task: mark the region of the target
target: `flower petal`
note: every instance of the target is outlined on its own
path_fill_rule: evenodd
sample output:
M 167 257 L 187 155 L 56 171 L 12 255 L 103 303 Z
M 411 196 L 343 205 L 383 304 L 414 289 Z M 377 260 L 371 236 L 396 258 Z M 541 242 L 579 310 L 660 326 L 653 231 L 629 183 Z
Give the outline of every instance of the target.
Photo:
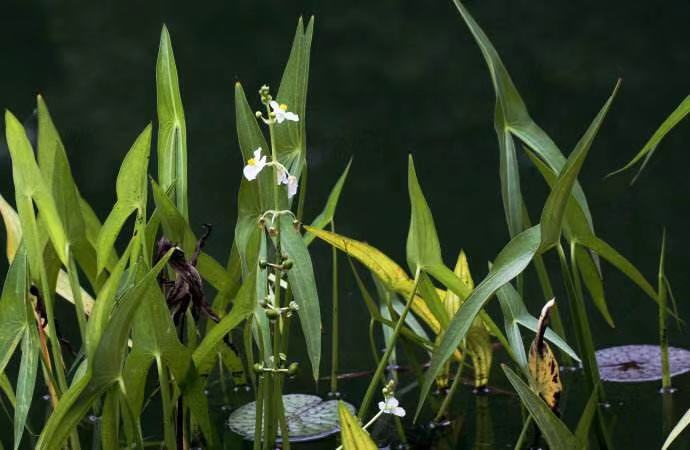
M 292 198 L 297 192 L 298 186 L 298 181 L 296 177 L 291 175 L 290 175 L 287 180 L 287 182 L 288 198 Z
M 278 110 L 282 111 L 278 102 L 274 100 L 273 100 L 269 102 L 270 107 L 272 108 L 274 112 L 278 111 Z
M 400 407 L 395 407 L 392 412 L 395 415 L 399 417 L 404 417 L 406 414 L 406 412 L 404 408 Z
M 398 407 L 399 403 L 399 402 L 396 398 L 391 396 L 386 399 L 386 406 L 391 409 Z
M 296 122 L 299 121 L 299 117 L 296 113 L 290 112 L 285 112 L 284 115 L 287 120 Z
M 288 178 L 287 172 L 283 167 L 279 166 L 277 168 L 277 184 L 279 185 L 284 184 L 288 184 L 289 176 Z
M 254 156 L 254 160 L 258 161 L 261 159 L 261 155 L 262 149 L 263 148 L 259 147 L 253 152 Z
M 255 179 L 260 171 L 262 170 L 264 165 L 254 164 L 256 165 L 246 165 L 243 170 L 243 173 L 247 180 L 251 181 Z
M 386 408 L 386 404 L 382 401 L 381 400 L 378 404 L 379 410 L 384 411 L 385 413 Z

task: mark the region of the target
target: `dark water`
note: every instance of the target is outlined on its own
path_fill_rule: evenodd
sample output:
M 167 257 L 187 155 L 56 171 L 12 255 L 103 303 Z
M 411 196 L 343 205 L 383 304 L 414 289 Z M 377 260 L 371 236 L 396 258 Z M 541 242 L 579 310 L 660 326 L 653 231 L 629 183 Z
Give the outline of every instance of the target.
M 3 1 L 0 17 L 0 103 L 23 119 L 31 113 L 37 91 L 44 94 L 67 147 L 75 177 L 83 193 L 103 219 L 114 199 L 114 182 L 119 162 L 136 135 L 155 115 L 154 69 L 160 26 L 166 21 L 172 34 L 187 119 L 189 146 L 190 205 L 193 224 L 216 224 L 209 252 L 224 260 L 231 244 L 241 163 L 234 130 L 233 82 L 241 80 L 250 96 L 263 82 L 277 87 L 299 14 L 316 15 L 308 111 L 310 183 L 306 218 L 314 217 L 320 210 L 334 180 L 352 156 L 355 162 L 336 217 L 339 232 L 368 241 L 402 263 L 409 211 L 406 190 L 406 153 L 414 154 L 418 174 L 433 211 L 447 262 L 453 261 L 460 247 L 467 251 L 476 280 L 486 272 L 486 264 L 507 241 L 498 180 L 498 152 L 492 122 L 494 96 L 485 64 L 472 38 L 449 1 L 235 2 L 61 2 Z M 690 227 L 688 159 L 688 121 L 668 136 L 637 185 L 628 188 L 628 175 L 604 181 L 602 176 L 631 158 L 661 122 L 688 92 L 690 3 L 678 0 L 657 4 L 616 0 L 601 2 L 484 0 L 466 3 L 499 50 L 533 116 L 567 155 L 620 76 L 623 85 L 581 175 L 599 235 L 633 261 L 651 281 L 655 277 L 662 225 L 669 232 L 668 273 L 680 303 L 681 316 L 688 318 L 687 231 Z M 657 337 L 656 308 L 641 292 L 610 267 L 605 267 L 608 301 L 617 327 L 611 330 L 592 310 L 593 332 L 598 347 L 628 343 L 654 343 Z M 654 382 L 637 386 L 609 386 L 614 433 L 620 448 L 655 448 L 662 442 L 662 403 Z M 342 371 L 371 368 L 363 324 L 367 313 L 348 274 L 343 275 Z M 486 399 L 493 438 L 479 437 L 488 449 L 509 446 L 520 431 L 520 411 L 515 397 L 496 395 Z M 472 448 L 485 410 L 464 394 L 455 411 L 464 415 L 458 447 Z M 534 218 L 547 193 L 540 177 L 525 159 L 522 166 L 523 189 Z M 326 330 L 329 323 L 329 251 L 322 245 L 314 246 Z M 680 391 L 674 398 L 671 423 L 690 406 L 690 376 L 677 380 Z M 566 419 L 573 425 L 584 401 L 574 379 L 567 391 Z M 11 198 L 10 166 L 5 148 L 0 151 L 1 193 Z M 355 402 L 366 388 L 366 379 L 344 385 L 345 396 Z M 689 347 L 688 334 L 672 329 L 671 344 Z M 535 289 L 526 300 L 535 313 L 542 300 Z M 402 404 L 414 410 L 417 393 L 404 396 Z M 287 388 L 314 390 L 305 380 Z M 493 382 L 505 384 L 496 367 Z

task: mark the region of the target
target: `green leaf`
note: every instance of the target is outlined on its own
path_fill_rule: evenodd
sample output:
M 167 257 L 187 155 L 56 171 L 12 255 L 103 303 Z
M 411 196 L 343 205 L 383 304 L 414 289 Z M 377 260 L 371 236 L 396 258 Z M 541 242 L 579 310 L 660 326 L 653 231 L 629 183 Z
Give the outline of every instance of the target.
M 211 328 L 201 341 L 195 350 L 193 356 L 194 362 L 197 367 L 201 367 L 210 357 L 214 356 L 218 345 L 222 342 L 224 336 L 236 327 L 253 313 L 256 302 L 256 277 L 252 273 L 241 287 L 233 303 L 233 306 L 229 314 L 225 315 L 218 324 Z
M 506 365 L 501 365 L 509 381 L 518 394 L 524 406 L 525 406 L 543 434 L 550 448 L 555 449 L 572 449 L 577 448 L 577 442 L 574 436 L 566 426 L 551 410 L 542 399 L 538 397 L 522 379 Z
M 157 148 L 158 162 L 158 179 L 164 192 L 171 192 L 175 204 L 184 218 L 188 218 L 187 181 L 187 142 L 184 112 L 179 89 L 179 83 L 176 65 L 169 33 L 167 28 L 164 24 L 161 32 L 159 50 L 156 67 L 156 79 L 158 130 Z
M 83 248 L 88 244 L 85 240 L 85 225 L 81 210 L 81 196 L 74 181 L 64 147 L 43 98 L 39 94 L 37 98 L 38 108 L 38 161 L 40 169 L 52 193 L 60 217 L 62 221 L 68 242 L 71 247 Z M 85 267 L 95 273 L 95 267 Z
M 332 221 L 333 221 L 340 196 L 343 187 L 348 175 L 352 161 L 352 158 L 330 192 L 327 202 L 323 210 L 314 220 L 310 226 L 317 229 L 322 229 Z M 304 239 L 307 246 L 312 242 L 315 237 L 315 235 L 311 233 L 306 233 Z
M 135 227 L 141 231 L 142 240 L 147 200 L 147 172 L 150 149 L 151 131 L 150 123 L 137 138 L 124 159 L 118 174 L 116 185 L 117 201 L 101 229 L 98 237 L 97 248 L 98 274 L 102 271 L 109 257 L 116 239 L 125 222 L 133 212 L 137 212 L 137 223 Z
M 499 142 L 500 153 L 502 194 L 511 238 L 522 229 L 522 203 L 517 162 L 515 155 L 515 144 L 512 136 L 517 137 L 542 158 L 555 172 L 560 172 L 565 162 L 565 158 L 550 137 L 532 120 L 523 101 L 497 52 L 484 32 L 459 0 L 453 1 L 476 41 L 487 63 L 496 95 L 495 127 Z M 576 182 L 573 193 L 586 215 L 591 228 L 592 225 L 591 216 L 583 191 Z
M 459 311 L 452 319 L 438 347 L 434 353 L 421 390 L 420 398 L 416 414 L 418 416 L 430 389 L 446 361 L 452 356 L 454 351 L 466 336 L 475 318 L 494 293 L 502 286 L 510 281 L 522 272 L 528 265 L 538 250 L 541 239 L 540 227 L 537 225 L 522 232 L 512 239 L 499 253 L 490 271 L 484 279 L 475 289 L 462 305 Z
M 677 438 L 690 424 L 690 409 L 684 413 L 684 414 L 668 435 L 662 447 L 662 450 L 667 450 L 670 446 Z
M 298 314 L 305 339 L 308 353 L 312 368 L 314 380 L 318 380 L 319 368 L 321 356 L 321 324 L 320 307 L 311 258 L 301 235 L 295 228 L 291 216 L 284 215 L 280 216 L 280 239 L 282 251 L 293 261 L 293 266 L 288 272 L 288 283 L 294 295 L 295 300 L 299 307 Z
M 8 261 L 11 263 L 22 240 L 22 231 L 19 217 L 14 209 L 0 194 L 0 214 L 3 220 L 6 232 L 6 253 Z
M 299 19 L 290 55 L 283 74 L 277 96 L 277 102 L 288 105 L 289 110 L 299 115 L 299 122 L 287 121 L 274 127 L 276 142 L 276 149 L 279 161 L 286 167 L 291 174 L 299 179 L 306 162 L 306 106 L 310 59 L 310 52 L 313 34 L 313 26 L 314 20 L 312 16 L 305 30 L 302 18 Z
M 29 276 L 26 245 L 20 245 L 15 258 L 11 263 L 4 282 L 0 299 L 0 373 L 4 372 L 7 365 L 28 327 L 26 305 L 30 304 L 27 294 L 28 290 L 27 281 Z
M 580 448 L 585 448 L 587 447 L 586 443 L 588 442 L 589 432 L 593 420 L 596 415 L 598 408 L 599 394 L 598 390 L 601 388 L 593 390 L 580 418 L 575 432 L 575 436 L 580 444 Z
M 16 402 L 14 420 L 14 450 L 19 448 L 33 398 L 38 372 L 38 362 L 40 349 L 38 332 L 35 326 L 29 325 L 25 331 L 22 342 L 21 355 L 21 360 L 18 374 L 16 392 Z M 26 308 L 28 316 L 28 309 L 32 307 L 27 304 Z M 26 317 L 27 323 L 30 318 Z
M 127 349 L 127 342 L 136 311 L 143 300 L 150 297 L 155 290 L 159 290 L 156 278 L 167 262 L 171 253 L 169 252 L 147 273 L 133 287 L 126 290 L 115 307 L 99 340 L 94 343 L 97 349 L 89 356 L 87 372 L 70 386 L 47 421 L 36 445 L 37 449 L 52 449 L 60 446 L 95 402 L 116 383 L 120 380 L 122 367 Z M 139 435 L 139 448 L 143 444 Z M 121 258 L 126 260 L 127 254 Z
M 408 160 L 408 186 L 411 208 L 411 217 L 407 240 L 407 261 L 411 272 L 416 272 L 418 267 L 424 270 L 430 266 L 443 264 L 440 245 L 436 231 L 435 224 L 429 207 L 425 199 L 417 178 L 413 160 L 410 154 Z
M 576 243 L 594 251 L 610 263 L 625 275 L 639 287 L 653 300 L 658 303 L 657 295 L 655 290 L 652 286 L 644 277 L 635 266 L 608 244 L 604 241 L 592 235 L 593 236 L 582 236 L 577 239 Z
M 26 243 L 32 272 L 38 274 L 43 251 L 42 239 L 37 226 L 34 205 L 40 210 L 41 221 L 45 224 L 47 233 L 62 263 L 67 265 L 67 238 L 56 207 L 49 188 L 40 171 L 36 162 L 30 142 L 22 125 L 11 112 L 6 111 L 5 117 L 6 123 L 6 138 L 12 160 L 12 164 L 16 203 L 21 225 Z
M 620 79 L 610 96 L 578 143 L 561 170 L 557 179 L 545 203 L 542 213 L 540 222 L 542 227 L 542 250 L 549 249 L 559 242 L 567 205 L 578 175 L 595 137 L 620 85 Z
M 538 322 L 537 318 L 529 313 L 523 301 L 518 292 L 511 283 L 506 283 L 496 291 L 496 295 L 499 301 L 503 315 L 506 334 L 517 363 L 522 369 L 526 369 L 527 365 L 527 358 L 521 333 L 518 325 L 520 325 L 536 333 L 538 328 Z M 577 362 L 580 362 L 580 359 L 574 350 L 557 334 L 549 328 L 547 328 L 544 338 L 562 350 Z
M 632 167 L 644 158 L 644 160 L 641 165 L 631 184 L 635 182 L 642 172 L 656 150 L 658 145 L 663 139 L 684 117 L 690 113 L 690 96 L 687 96 L 673 112 L 665 120 L 635 157 L 623 167 L 607 175 L 609 177 L 627 170 Z
M 340 421 L 341 438 L 343 450 L 377 450 L 378 448 L 367 432 L 363 429 L 356 417 L 355 418 L 343 402 L 339 400 L 338 409 Z

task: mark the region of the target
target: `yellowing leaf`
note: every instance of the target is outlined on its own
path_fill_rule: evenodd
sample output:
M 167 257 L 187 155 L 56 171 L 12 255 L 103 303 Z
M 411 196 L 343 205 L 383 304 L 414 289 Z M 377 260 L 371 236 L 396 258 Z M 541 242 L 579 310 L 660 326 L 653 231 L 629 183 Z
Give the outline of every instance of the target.
M 369 435 L 362 427 L 359 422 L 350 412 L 343 402 L 339 400 L 338 408 L 342 445 L 343 450 L 377 450 L 378 448 Z
M 548 344 L 544 339 L 544 335 L 549 313 L 554 304 L 554 300 L 550 300 L 544 307 L 540 316 L 536 336 L 530 347 L 528 362 L 529 371 L 532 378 L 533 388 L 555 413 L 558 409 L 558 404 L 562 388 L 558 362 Z
M 0 213 L 3 219 L 6 231 L 6 252 L 9 263 L 13 260 L 22 237 L 22 231 L 18 215 L 11 205 L 0 195 Z
M 384 284 L 389 289 L 400 294 L 404 297 L 409 296 L 413 288 L 414 282 L 400 266 L 379 250 L 368 244 L 331 232 L 308 226 L 304 226 L 305 230 L 358 260 L 376 275 Z M 437 335 L 440 331 L 440 324 L 421 297 L 415 296 L 411 307 L 415 315 L 425 322 Z M 445 295 L 445 291 L 439 291 L 441 298 Z

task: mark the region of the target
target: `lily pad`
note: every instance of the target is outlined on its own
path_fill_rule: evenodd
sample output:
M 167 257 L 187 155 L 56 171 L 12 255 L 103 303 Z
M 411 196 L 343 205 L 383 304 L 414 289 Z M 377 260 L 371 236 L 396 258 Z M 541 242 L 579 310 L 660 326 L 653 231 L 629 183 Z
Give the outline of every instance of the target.
M 661 357 L 660 347 L 656 345 L 626 345 L 603 349 L 596 352 L 596 358 L 602 380 L 616 382 L 638 382 L 653 381 L 662 379 Z M 675 376 L 690 371 L 690 351 L 674 347 L 669 347 L 670 376 Z
M 283 396 L 286 419 L 291 442 L 303 442 L 317 440 L 339 432 L 338 400 L 323 401 L 319 396 L 302 394 L 289 394 Z M 231 413 L 227 423 L 231 430 L 249 440 L 254 440 L 256 412 L 256 402 L 251 402 L 240 407 Z M 347 408 L 353 413 L 355 412 L 354 405 L 344 402 Z

